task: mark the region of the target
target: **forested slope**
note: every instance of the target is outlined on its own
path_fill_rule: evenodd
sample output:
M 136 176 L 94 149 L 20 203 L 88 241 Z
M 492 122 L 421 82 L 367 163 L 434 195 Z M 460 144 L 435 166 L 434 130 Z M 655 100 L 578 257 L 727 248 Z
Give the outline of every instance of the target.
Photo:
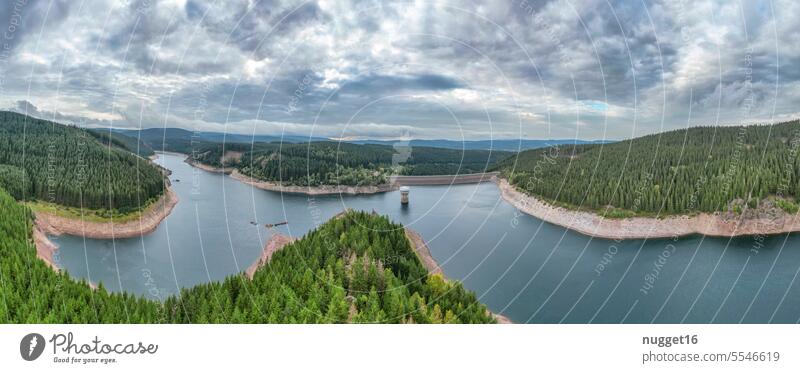
M 654 213 L 669 214 L 726 211 L 738 213 L 748 208 L 752 209 L 772 205 L 791 213 L 797 211 L 796 199 L 800 191 L 800 122 L 794 121 L 769 126 L 701 127 L 679 130 L 603 145 L 560 146 L 523 152 L 500 163 L 496 166 L 518 189 L 556 204 L 595 210 L 608 210 L 619 216 L 645 215 Z
M 104 145 L 117 147 L 124 150 L 130 151 L 143 157 L 147 157 L 151 156 L 155 153 L 153 149 L 143 141 L 137 139 L 137 138 L 114 132 L 107 129 L 90 129 L 86 131 L 93 136 Z
M 471 292 L 464 289 L 460 284 L 447 281 L 437 275 L 430 275 L 412 250 L 401 226 L 391 223 L 387 218 L 363 212 L 349 212 L 326 223 L 316 230 L 274 254 L 269 264 L 256 272 L 251 282 L 243 282 L 240 277 L 230 278 L 224 282 L 198 286 L 181 294 L 180 303 L 174 298 L 165 303 L 167 308 L 180 307 L 186 311 L 177 315 L 177 322 L 238 322 L 242 321 L 269 322 L 368 322 L 391 323 L 405 322 L 426 323 L 434 322 L 479 323 L 492 322 L 492 318 Z M 213 299 L 222 299 L 219 305 Z
M 330 185 L 375 185 L 385 183 L 391 174 L 418 175 L 445 175 L 483 172 L 498 161 L 507 157 L 513 153 L 481 150 L 460 150 L 420 147 L 397 149 L 386 145 L 356 144 L 324 141 L 298 144 L 284 143 L 227 143 L 195 143 L 191 157 L 197 162 L 216 167 L 224 166 L 238 169 L 242 173 L 260 180 L 279 181 L 288 184 L 307 186 Z
M 402 175 L 447 175 L 464 174 L 484 172 L 489 168 L 494 166 L 497 162 L 507 158 L 515 153 L 510 152 L 493 150 L 461 150 L 426 147 L 416 147 L 411 147 L 411 151 L 407 160 L 402 163 L 403 167 L 401 171 Z
M 63 125 L 11 112 L 0 112 L 0 185 L 20 200 L 31 200 L 36 199 L 68 206 L 119 211 L 123 213 L 138 209 L 163 194 L 164 182 L 162 173 L 148 161 L 125 150 L 123 143 L 106 138 L 106 146 L 99 141 L 97 136 L 77 127 Z
M 109 293 L 101 286 L 93 291 L 86 283 L 74 281 L 68 274 L 55 272 L 36 256 L 32 240 L 32 214 L 27 207 L 18 203 L 0 188 L 0 290 L 0 321 L 7 323 L 330 323 L 336 322 L 427 323 L 437 322 L 476 323 L 494 322 L 485 307 L 459 284 L 428 275 L 403 234 L 403 229 L 384 218 L 367 213 L 351 212 L 329 222 L 275 254 L 269 264 L 259 269 L 251 281 L 242 275 L 232 276 L 223 281 L 185 289 L 179 297 L 171 297 L 160 303 L 125 294 Z

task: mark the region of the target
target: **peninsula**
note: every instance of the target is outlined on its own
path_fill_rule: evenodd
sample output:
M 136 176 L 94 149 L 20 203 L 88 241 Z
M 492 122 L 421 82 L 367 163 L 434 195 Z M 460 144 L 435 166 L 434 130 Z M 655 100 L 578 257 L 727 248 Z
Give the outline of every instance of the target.
M 671 237 L 698 234 L 723 237 L 777 234 L 800 231 L 799 200 L 800 190 L 800 122 L 792 121 L 778 124 L 724 127 L 698 127 L 646 136 L 611 144 L 560 146 L 526 151 L 499 163 L 495 168 L 502 175 L 496 180 L 504 199 L 521 211 L 541 219 L 591 236 L 616 239 Z
M 185 162 L 194 167 L 212 173 L 220 173 L 228 175 L 234 179 L 260 189 L 284 193 L 311 195 L 336 195 L 340 194 L 349 195 L 371 194 L 387 192 L 397 190 L 400 186 L 447 185 L 467 184 L 487 182 L 498 176 L 499 172 L 487 172 L 465 173 L 453 175 L 382 175 L 382 182 L 377 184 L 358 184 L 354 185 L 340 184 L 299 185 L 291 182 L 272 181 L 259 179 L 242 173 L 236 166 L 223 167 L 210 165 L 193 159 L 190 155 L 181 154 L 186 157 Z

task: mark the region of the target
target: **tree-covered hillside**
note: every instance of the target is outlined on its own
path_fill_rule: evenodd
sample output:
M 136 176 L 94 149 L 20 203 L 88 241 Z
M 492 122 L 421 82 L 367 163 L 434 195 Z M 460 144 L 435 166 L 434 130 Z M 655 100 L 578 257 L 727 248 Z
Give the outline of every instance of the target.
M 446 175 L 463 174 L 485 172 L 488 168 L 493 167 L 496 163 L 514 154 L 506 151 L 472 150 L 461 150 L 425 147 L 412 147 L 410 157 L 403 163 L 403 167 L 401 173 L 405 175 Z
M 162 172 L 148 161 L 125 150 L 122 142 L 106 137 L 104 146 L 98 139 L 102 135 L 93 135 L 84 130 L 11 112 L 0 112 L 0 185 L 20 200 L 40 200 L 69 206 L 118 211 L 122 213 L 138 209 L 163 194 L 164 182 Z
M 95 291 L 86 283 L 73 280 L 68 274 L 55 272 L 36 256 L 32 240 L 32 213 L 27 207 L 17 202 L 0 188 L 0 279 L 4 285 L 0 289 L 0 321 L 7 323 L 332 323 L 340 322 L 421 323 L 488 323 L 494 320 L 474 295 L 459 284 L 428 274 L 410 247 L 401 227 L 382 217 L 360 212 L 350 212 L 327 223 L 273 255 L 269 264 L 256 271 L 252 280 L 243 275 L 232 276 L 223 281 L 185 289 L 179 297 L 171 297 L 161 303 L 126 294 L 110 293 L 101 286 Z
M 148 129 L 135 130 L 114 129 L 114 133 L 134 139 L 138 139 L 143 144 L 157 151 L 169 151 L 185 153 L 190 152 L 193 144 L 197 142 L 201 142 L 202 138 L 197 134 L 191 131 L 177 128 L 146 128 Z
M 104 145 L 120 147 L 118 148 L 129 151 L 144 157 L 148 157 L 154 154 L 154 150 L 143 141 L 138 140 L 137 138 L 114 132 L 107 129 L 89 129 L 88 132 Z
M 722 127 L 699 127 L 662 133 L 610 144 L 563 146 L 527 151 L 505 160 L 496 166 L 518 189 L 557 204 L 612 212 L 612 216 L 629 216 L 639 214 L 681 214 L 699 212 L 729 211 L 739 213 L 745 209 L 776 205 L 788 212 L 797 211 L 796 199 L 800 194 L 800 122 L 794 121 L 773 125 Z
M 195 143 L 191 154 L 195 161 L 217 167 L 224 166 L 238 169 L 241 173 L 258 179 L 307 186 L 330 185 L 375 185 L 385 183 L 390 174 L 421 175 L 462 174 L 481 172 L 512 153 L 471 150 L 464 151 L 449 149 L 418 147 L 399 150 L 387 145 L 355 144 L 325 141 L 308 143 L 251 143 Z

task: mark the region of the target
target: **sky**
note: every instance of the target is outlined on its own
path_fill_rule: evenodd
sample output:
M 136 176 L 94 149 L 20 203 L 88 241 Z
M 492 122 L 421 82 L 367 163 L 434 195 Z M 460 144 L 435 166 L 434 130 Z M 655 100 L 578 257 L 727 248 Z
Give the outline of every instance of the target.
M 0 6 L 0 108 L 80 126 L 126 128 L 176 127 L 190 130 L 253 134 L 318 136 L 348 139 L 446 138 L 451 139 L 621 139 L 690 126 L 717 126 L 779 122 L 800 117 L 800 2 L 795 0 L 749 1 L 524 0 L 518 1 L 308 1 L 170 0 L 166 1 L 4 0 Z

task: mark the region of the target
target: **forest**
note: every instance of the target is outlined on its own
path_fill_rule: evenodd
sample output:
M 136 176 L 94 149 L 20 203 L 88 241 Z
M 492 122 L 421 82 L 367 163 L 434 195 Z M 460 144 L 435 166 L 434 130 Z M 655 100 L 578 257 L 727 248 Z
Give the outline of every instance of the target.
M 99 132 L 91 132 L 75 127 L 38 119 L 12 112 L 0 112 L 0 185 L 19 200 L 38 200 L 69 206 L 113 211 L 124 213 L 140 209 L 158 198 L 164 192 L 164 177 L 160 170 L 147 160 L 130 153 L 125 143 L 116 137 L 104 136 Z
M 86 131 L 98 140 L 98 141 L 107 146 L 116 147 L 139 155 L 143 157 L 148 157 L 155 154 L 154 150 L 148 145 L 134 137 L 128 136 L 114 132 L 108 129 L 87 129 Z
M 462 174 L 483 172 L 498 161 L 513 154 L 509 152 L 478 150 L 458 150 L 438 148 L 416 147 L 399 150 L 387 145 L 359 144 L 325 141 L 305 143 L 219 143 L 199 142 L 194 144 L 190 154 L 195 161 L 217 167 L 234 167 L 244 174 L 261 180 L 278 181 L 288 184 L 308 186 L 331 185 L 376 185 L 385 183 L 391 174 L 420 175 Z
M 597 211 L 615 217 L 723 212 L 740 213 L 747 209 L 776 206 L 789 213 L 796 213 L 800 187 L 800 122 L 793 121 L 778 124 L 722 127 L 696 127 L 651 135 L 610 144 L 586 145 L 564 145 L 527 151 L 498 163 L 494 168 L 501 171 L 508 180 L 520 190 L 556 205 Z
M 402 175 L 447 175 L 464 174 L 486 172 L 488 168 L 494 166 L 497 162 L 512 156 L 514 153 L 506 151 L 473 150 L 464 150 L 424 147 L 412 147 L 409 159 L 402 163 L 403 167 L 401 171 Z
M 364 143 L 327 140 L 323 138 L 306 138 L 295 136 L 285 136 L 224 134 L 211 132 L 193 132 L 176 128 L 151 128 L 140 130 L 114 131 L 115 140 L 127 137 L 122 143 L 132 152 L 138 140 L 139 149 L 146 148 L 189 154 L 193 161 L 216 167 L 236 168 L 241 173 L 260 180 L 279 182 L 286 185 L 315 186 L 326 185 L 376 185 L 386 183 L 389 176 L 396 174 L 403 175 L 446 175 L 484 172 L 487 168 L 516 153 L 507 151 L 418 146 L 398 146 L 394 142 Z M 438 144 L 443 141 L 429 141 L 414 140 L 410 142 Z M 447 141 L 448 146 L 456 146 L 457 141 Z M 468 147 L 472 142 L 465 142 L 461 144 Z
M 459 283 L 447 280 L 438 275 L 429 275 L 411 248 L 402 228 L 384 217 L 362 212 L 348 212 L 324 224 L 275 254 L 269 264 L 258 269 L 250 281 L 245 275 L 234 275 L 220 281 L 185 289 L 177 296 L 170 296 L 161 302 L 123 293 L 110 293 L 100 284 L 94 290 L 84 281 L 75 281 L 64 271 L 54 271 L 38 258 L 32 240 L 33 218 L 32 211 L 0 188 L 0 281 L 4 284 L 0 289 L 0 321 L 7 323 L 493 323 L 494 319 L 483 305 Z

